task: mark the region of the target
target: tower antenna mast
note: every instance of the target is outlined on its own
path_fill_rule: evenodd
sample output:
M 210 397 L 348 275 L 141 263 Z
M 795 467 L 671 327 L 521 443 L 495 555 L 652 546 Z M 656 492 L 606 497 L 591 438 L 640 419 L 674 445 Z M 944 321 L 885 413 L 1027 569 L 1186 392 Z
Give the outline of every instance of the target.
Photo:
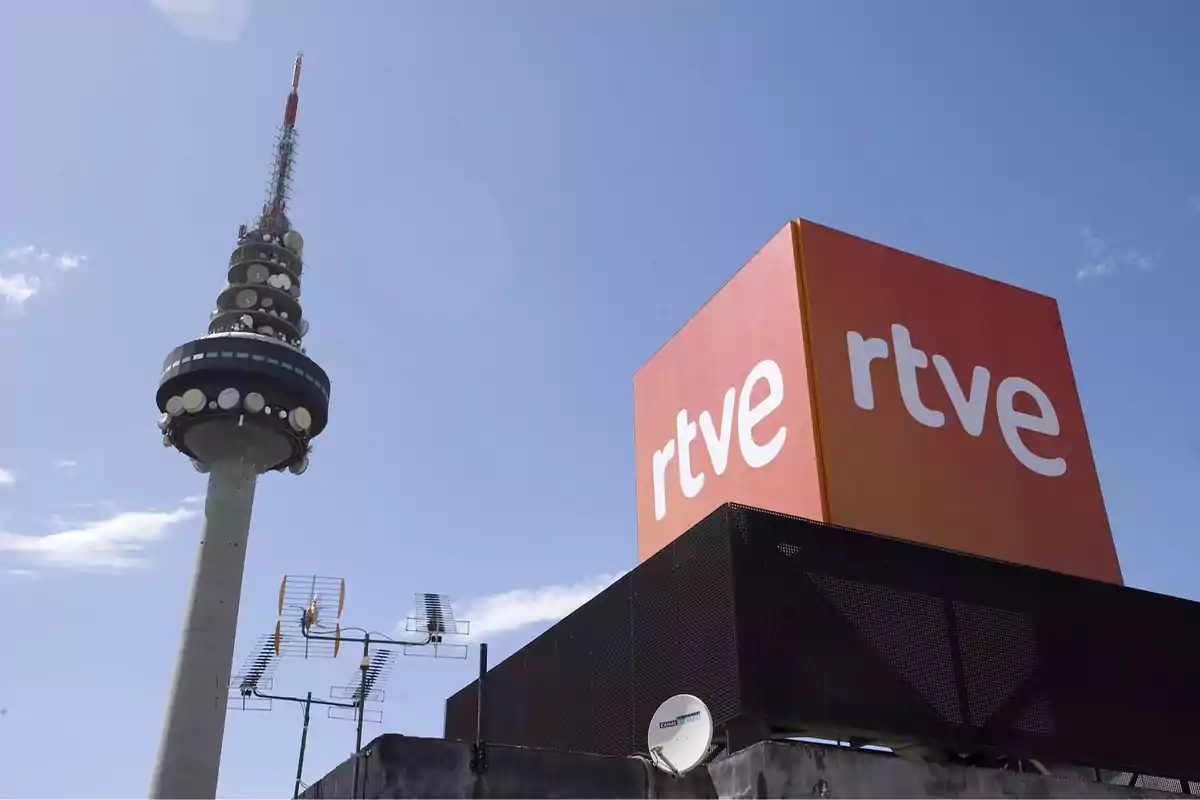
M 289 225 L 286 215 L 286 206 L 289 198 L 291 178 L 297 141 L 295 126 L 299 102 L 298 91 L 304 54 L 300 53 L 295 58 L 292 75 L 291 88 L 286 101 L 283 122 L 277 138 L 272 172 L 268 194 L 259 223 L 260 228 L 281 234 L 287 230 Z
M 164 361 L 156 398 L 164 446 L 183 452 L 208 480 L 198 557 L 150 793 L 151 798 L 214 797 L 216 792 L 245 559 L 257 477 L 268 471 L 306 472 L 312 441 L 328 423 L 330 380 L 302 346 L 309 326 L 300 303 L 304 241 L 287 219 L 286 208 L 294 162 L 301 56 L 297 56 L 276 149 L 268 198 L 251 231 L 243 224 L 227 267 L 227 284 L 220 293 L 204 334 L 174 349 Z

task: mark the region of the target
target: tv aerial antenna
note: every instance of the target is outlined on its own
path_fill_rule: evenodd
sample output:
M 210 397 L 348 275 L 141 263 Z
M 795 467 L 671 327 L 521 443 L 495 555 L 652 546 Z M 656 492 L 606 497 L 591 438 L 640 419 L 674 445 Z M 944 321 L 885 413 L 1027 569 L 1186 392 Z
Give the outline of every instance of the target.
M 297 576 L 287 575 L 282 581 L 278 597 L 278 619 L 273 631 L 260 637 L 241 668 L 230 682 L 227 709 L 254 711 L 271 711 L 274 701 L 291 702 L 303 705 L 303 724 L 293 797 L 299 796 L 312 705 L 352 709 L 353 703 L 315 699 L 311 691 L 304 697 L 292 696 L 272 693 L 275 672 L 283 658 L 336 658 L 340 649 L 341 626 L 337 621 L 341 616 L 345 600 L 345 579 L 310 575 Z M 321 631 L 329 635 L 312 642 L 293 628 L 290 622 L 297 616 L 309 629 Z
M 288 575 L 283 576 L 278 595 L 276 632 L 277 654 L 283 657 L 319 658 L 338 657 L 341 641 L 340 619 L 344 610 L 346 589 L 344 578 L 312 575 Z M 310 631 L 324 635 L 316 637 L 304 636 L 300 631 Z M 299 621 L 299 630 L 287 622 Z
M 442 594 L 416 593 L 414 614 L 407 618 L 406 631 L 417 634 L 410 640 L 397 639 L 361 628 L 343 628 L 340 623 L 345 597 L 344 579 L 286 574 L 280 587 L 278 609 L 280 618 L 275 627 L 276 656 L 292 655 L 306 658 L 338 655 L 342 644 L 362 644 L 362 654 L 355 679 L 343 686 L 331 687 L 331 700 L 312 700 L 310 692 L 307 698 L 286 698 L 305 703 L 305 732 L 302 736 L 301 755 L 294 795 L 298 794 L 303 761 L 303 749 L 311 704 L 328 706 L 330 718 L 356 721 L 352 799 L 359 796 L 359 778 L 361 770 L 363 725 L 369 716 L 374 721 L 382 721 L 382 709 L 368 709 L 367 703 L 383 703 L 383 687 L 394 666 L 397 653 L 413 656 L 466 659 L 467 645 L 446 643 L 446 637 L 469 635 L 469 622 L 455 619 L 450 599 Z M 359 632 L 362 636 L 347 636 L 348 631 Z
M 660 705 L 651 719 L 647 736 L 647 742 L 651 760 L 660 770 L 679 778 L 702 763 L 708 754 L 712 744 L 714 728 L 711 712 L 703 701 L 693 695 L 681 694 L 669 698 Z

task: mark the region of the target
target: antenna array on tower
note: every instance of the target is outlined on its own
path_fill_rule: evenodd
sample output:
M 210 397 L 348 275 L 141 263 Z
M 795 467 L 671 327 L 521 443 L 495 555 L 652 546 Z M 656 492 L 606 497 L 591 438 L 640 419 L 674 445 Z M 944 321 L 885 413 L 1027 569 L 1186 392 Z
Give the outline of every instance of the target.
M 415 613 L 407 618 L 406 631 L 426 636 L 428 641 L 421 643 L 405 643 L 404 648 L 404 655 L 440 658 L 454 658 L 465 659 L 467 655 L 467 644 L 446 644 L 443 638 L 447 636 L 465 636 L 469 634 L 470 626 L 468 621 L 456 620 L 450 600 L 444 595 L 418 592 L 415 596 Z
M 239 671 L 234 675 L 230 683 L 227 709 L 253 711 L 269 711 L 273 708 L 270 699 L 260 698 L 255 695 L 256 691 L 270 691 L 273 686 L 273 675 L 278 665 L 275 637 L 271 633 L 261 636 Z
M 396 651 L 390 647 L 373 651 L 368 658 L 365 668 L 360 665 L 348 684 L 330 687 L 330 699 L 346 701 L 355 704 L 355 708 L 347 709 L 342 707 L 330 706 L 328 713 L 330 719 L 357 720 L 359 711 L 363 713 L 365 722 L 381 722 L 383 717 L 382 709 L 370 709 L 365 707 L 365 703 L 382 703 L 385 698 L 384 687 L 396 662 Z
M 341 617 L 345 602 L 345 582 L 343 578 L 313 575 L 290 575 L 285 575 L 280 585 L 277 610 L 279 617 L 276 627 L 277 654 L 283 657 L 316 658 L 329 658 L 338 656 L 341 640 L 341 628 L 337 620 Z M 315 637 L 311 634 L 332 634 L 328 636 Z

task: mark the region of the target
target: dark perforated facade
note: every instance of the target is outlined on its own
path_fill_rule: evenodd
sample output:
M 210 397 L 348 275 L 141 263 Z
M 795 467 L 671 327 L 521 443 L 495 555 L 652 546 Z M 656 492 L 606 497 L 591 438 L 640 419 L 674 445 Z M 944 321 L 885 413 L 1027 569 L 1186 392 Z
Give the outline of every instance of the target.
M 659 702 L 676 693 L 692 693 L 707 701 L 719 726 L 748 721 L 777 733 L 861 736 L 885 742 L 914 741 L 972 753 L 991 753 L 1177 777 L 1200 777 L 1200 683 L 1195 678 L 1191 643 L 1200 627 L 1200 603 L 988 560 L 728 504 L 488 673 L 484 733 L 488 741 L 616 755 L 643 750 L 646 725 Z M 475 683 L 446 701 L 446 737 L 475 738 Z

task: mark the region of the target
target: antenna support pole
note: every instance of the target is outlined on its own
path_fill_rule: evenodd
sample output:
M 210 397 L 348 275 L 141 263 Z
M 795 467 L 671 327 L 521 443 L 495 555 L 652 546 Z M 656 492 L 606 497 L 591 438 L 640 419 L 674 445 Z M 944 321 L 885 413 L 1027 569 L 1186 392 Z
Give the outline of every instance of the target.
M 479 674 L 477 684 L 477 731 L 476 740 L 472 747 L 472 757 L 470 763 L 470 768 L 474 774 L 480 775 L 486 772 L 488 767 L 486 744 L 484 740 L 484 727 L 485 677 L 487 670 L 487 657 L 488 647 L 487 643 L 481 643 L 479 649 Z
M 363 656 L 360 665 L 360 689 L 358 701 L 358 713 L 354 759 L 353 783 L 352 787 L 351 800 L 360 797 L 359 790 L 360 766 L 362 755 L 362 739 L 365 709 L 367 675 L 370 664 L 369 648 L 370 644 L 370 633 L 363 636 Z
M 302 734 L 301 738 L 297 768 L 293 793 L 293 798 L 298 798 L 300 793 L 300 789 L 305 752 L 310 719 L 310 711 L 312 703 L 312 693 L 310 690 L 307 695 L 304 705 Z

